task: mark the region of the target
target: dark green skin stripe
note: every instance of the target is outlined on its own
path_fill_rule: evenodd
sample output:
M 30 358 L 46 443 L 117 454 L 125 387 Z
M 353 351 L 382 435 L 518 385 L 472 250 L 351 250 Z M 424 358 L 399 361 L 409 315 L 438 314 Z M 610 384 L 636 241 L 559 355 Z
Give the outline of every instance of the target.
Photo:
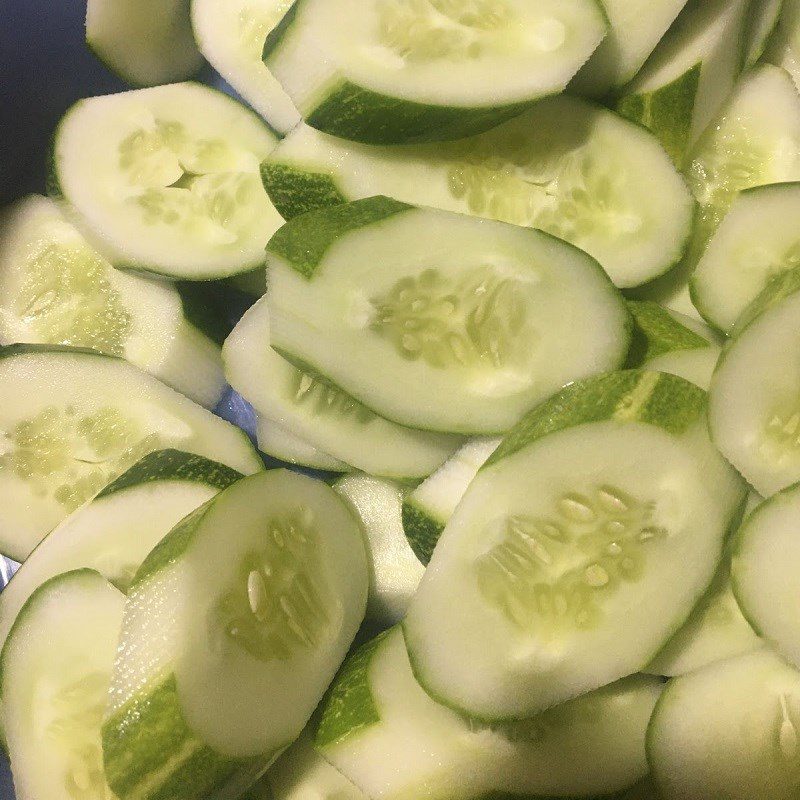
M 594 377 L 571 384 L 527 414 L 505 437 L 499 447 L 484 465 L 483 470 L 516 453 L 543 437 L 578 425 L 615 419 L 621 419 L 651 424 L 676 435 L 682 433 L 706 413 L 706 393 L 700 388 L 677 376 L 641 370 L 627 370 Z
M 376 223 L 400 213 L 411 210 L 415 207 L 383 196 L 375 196 L 343 205 L 317 210 L 293 219 L 276 232 L 267 246 L 267 252 L 286 260 L 291 267 L 306 278 L 312 278 L 329 248 L 340 238 L 349 232 Z
M 324 173 L 307 171 L 291 166 L 267 161 L 261 165 L 262 182 L 273 204 L 280 214 L 287 220 L 308 212 L 345 203 L 349 200 L 337 186 L 332 176 Z
M 439 524 L 423 511 L 419 509 L 410 501 L 404 501 L 402 508 L 402 521 L 405 534 L 411 548 L 421 563 L 427 567 L 435 547 L 444 529 L 443 525 Z
M 283 41 L 288 32 L 291 30 L 301 4 L 303 0 L 295 0 L 280 21 L 267 36 L 262 53 L 262 60 L 268 65 L 269 60 Z
M 633 338 L 628 358 L 628 366 L 632 368 L 639 367 L 651 359 L 666 353 L 683 350 L 703 349 L 709 346 L 709 342 L 698 334 L 679 323 L 662 307 L 653 301 L 628 301 L 627 306 L 634 320 Z
M 172 449 L 168 449 L 149 453 L 101 491 L 97 497 L 102 498 L 135 486 L 151 482 L 171 480 L 175 481 L 198 482 L 223 490 L 244 476 L 241 473 L 225 465 L 212 461 L 201 456 Z
M 118 361 L 124 360 L 117 357 L 101 353 L 90 349 L 51 344 L 16 343 L 9 345 L 0 345 L 0 359 L 4 358 L 31 355 L 68 355 L 91 356 L 97 358 Z
M 225 296 L 218 283 L 211 281 L 177 281 L 174 285 L 181 299 L 183 315 L 190 324 L 220 347 L 233 329 L 234 325 L 229 321 L 230 315 Z
M 781 301 L 795 294 L 800 288 L 800 268 L 796 268 L 775 275 L 770 279 L 763 290 L 756 298 L 742 313 L 737 321 L 731 334 L 732 339 L 736 337 L 758 317 Z

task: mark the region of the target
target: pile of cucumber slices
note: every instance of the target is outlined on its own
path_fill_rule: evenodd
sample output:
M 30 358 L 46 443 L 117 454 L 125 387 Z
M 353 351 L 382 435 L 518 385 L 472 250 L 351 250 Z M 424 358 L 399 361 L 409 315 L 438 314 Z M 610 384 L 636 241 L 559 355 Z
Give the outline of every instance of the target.
M 800 0 L 87 0 L 86 42 L 133 89 L 74 104 L 54 130 L 47 195 L 25 198 L 3 213 L 0 249 L 0 553 L 22 564 L 0 596 L 0 734 L 20 800 L 799 800 L 800 784 Z M 191 80 L 207 60 L 229 87 L 226 93 Z

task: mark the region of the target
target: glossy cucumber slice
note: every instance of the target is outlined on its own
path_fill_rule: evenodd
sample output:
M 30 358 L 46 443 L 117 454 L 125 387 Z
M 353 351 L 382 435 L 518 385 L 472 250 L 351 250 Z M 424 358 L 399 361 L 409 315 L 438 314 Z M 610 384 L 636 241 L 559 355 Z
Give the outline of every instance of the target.
M 268 70 L 262 59 L 262 53 L 266 37 L 292 4 L 291 0 L 191 0 L 191 18 L 194 32 L 200 51 L 233 88 L 280 134 L 285 134 L 301 121 L 299 113 L 276 79 Z
M 367 596 L 366 558 L 359 528 L 342 501 L 326 484 L 282 469 L 239 480 L 177 525 L 141 566 L 130 589 L 103 731 L 103 748 L 108 783 L 120 800 L 167 793 L 183 786 L 182 797 L 235 797 L 249 787 L 282 750 L 299 735 L 347 651 L 363 617 Z
M 35 591 L 22 610 L 3 648 L 2 667 L 3 722 L 10 756 L 17 800 L 73 800 L 80 797 L 112 798 L 104 776 L 100 731 L 123 612 L 124 596 L 97 573 L 89 570 L 80 570 L 53 578 Z
M 706 428 L 706 394 L 676 375 L 630 370 L 574 383 L 529 413 L 508 435 L 473 481 L 443 533 L 403 625 L 415 675 L 432 696 L 471 715 L 492 720 L 526 717 L 644 668 L 687 617 L 714 577 L 726 533 L 744 497 L 743 483 L 709 443 Z
M 295 367 L 271 348 L 270 316 L 267 299 L 262 299 L 246 313 L 226 342 L 223 354 L 227 379 L 256 409 L 265 422 L 275 422 L 323 453 L 368 473 L 395 478 L 423 478 L 439 467 L 462 441 L 457 437 L 429 433 L 396 424 L 378 416 L 350 395 L 331 385 L 312 370 Z
M 798 727 L 800 723 L 800 673 L 770 651 L 765 649 L 713 665 L 670 682 L 658 703 L 648 733 L 648 757 L 661 797 L 665 800 L 705 800 L 709 798 L 789 800 L 796 797 L 800 770 L 800 749 L 798 745 Z
M 340 479 L 332 486 L 349 504 L 361 524 L 366 539 L 370 576 L 370 591 L 366 615 L 368 621 L 385 628 L 401 621 L 424 573 L 424 569 L 411 547 L 404 532 L 401 513 L 404 493 L 402 487 L 395 483 L 365 475 L 348 475 Z
M 506 431 L 532 405 L 571 380 L 615 368 L 624 357 L 629 341 L 629 319 L 620 296 L 594 260 L 584 253 L 541 232 L 431 209 L 421 209 L 379 197 L 314 212 L 292 220 L 273 237 L 268 248 L 270 337 L 274 348 L 318 372 L 379 414 L 404 426 L 466 434 Z
M 432 799 L 524 796 L 531 798 L 611 795 L 637 783 L 647 772 L 644 747 L 646 726 L 663 686 L 658 680 L 637 675 L 540 715 L 509 725 L 487 726 L 464 718 L 433 701 L 415 681 L 400 630 L 395 628 L 362 647 L 347 659 L 324 704 L 315 742 L 318 749 L 340 771 L 374 800 L 415 797 Z
M 751 5 L 745 33 L 746 48 L 745 53 L 745 67 L 749 68 L 755 65 L 764 54 L 771 38 L 774 34 L 779 23 L 785 0 L 751 0 Z
M 454 139 L 484 131 L 520 113 L 535 100 L 560 93 L 606 35 L 607 25 L 602 7 L 593 0 L 541 0 L 534 4 L 521 0 L 361 0 L 297 0 L 266 40 L 263 58 L 310 126 L 342 138 L 378 144 L 403 143 Z
M 259 417 L 257 424 L 257 443 L 260 451 L 274 458 L 287 463 L 312 469 L 334 472 L 348 472 L 352 469 L 349 465 L 318 449 L 304 440 L 298 437 L 287 428 L 270 420 Z
M 263 248 L 281 221 L 258 180 L 258 165 L 275 146 L 275 137 L 258 117 L 229 96 L 201 84 L 185 83 L 80 100 L 67 112 L 55 132 L 52 185 L 77 210 L 83 224 L 115 265 L 192 280 L 221 278 L 255 269 L 263 264 Z
M 379 147 L 346 143 L 302 125 L 283 140 L 262 166 L 262 175 L 273 202 L 287 219 L 314 208 L 381 194 L 412 203 L 538 228 L 577 245 L 597 259 L 618 287 L 641 285 L 670 269 L 683 255 L 691 227 L 694 206 L 688 189 L 658 141 L 640 127 L 586 101 L 564 96 L 543 102 L 516 119 L 482 135 L 434 147 Z
M 150 451 L 174 447 L 215 460 L 243 473 L 259 472 L 264 466 L 244 433 L 198 406 L 126 362 L 87 351 L 45 348 L 33 345 L 0 348 L 0 384 L 8 390 L 0 409 L 0 551 L 22 562 L 51 529 Z
M 117 271 L 92 247 L 52 200 L 30 195 L 7 212 L 0 242 L 0 345 L 23 342 L 83 347 L 124 358 L 207 407 L 215 407 L 225 387 L 219 346 L 192 324 L 185 314 L 179 293 L 171 284 Z

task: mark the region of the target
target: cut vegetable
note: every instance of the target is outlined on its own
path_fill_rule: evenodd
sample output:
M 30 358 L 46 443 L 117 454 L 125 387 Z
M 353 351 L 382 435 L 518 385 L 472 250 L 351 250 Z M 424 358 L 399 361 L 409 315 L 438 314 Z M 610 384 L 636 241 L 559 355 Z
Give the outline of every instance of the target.
M 605 795 L 627 789 L 645 776 L 647 770 L 644 750 L 645 730 L 662 687 L 659 680 L 638 675 L 545 713 L 509 726 L 485 726 L 460 716 L 430 699 L 414 679 L 400 630 L 394 629 L 369 643 L 350 656 L 324 704 L 315 742 L 322 755 L 374 800 L 415 797 L 438 798 L 522 795 L 529 797 Z
M 800 673 L 767 649 L 711 666 L 671 682 L 658 703 L 648 733 L 648 756 L 660 795 L 665 800 L 705 800 L 724 797 L 728 800 L 752 800 L 757 797 L 772 800 L 792 800 L 796 797 L 800 770 L 800 749 L 797 744 L 800 725 Z
M 458 0 L 298 0 L 267 38 L 263 54 L 265 61 L 310 126 L 330 134 L 355 141 L 386 144 L 454 139 L 482 132 L 516 115 L 538 99 L 560 93 L 606 35 L 607 25 L 602 8 L 593 0 L 539 0 L 535 5 L 521 0 L 480 0 L 466 5 Z
M 169 284 L 114 270 L 67 219 L 53 201 L 32 195 L 13 208 L 5 219 L 0 246 L 0 344 L 27 343 L 66 345 L 89 348 L 110 355 L 121 356 L 208 408 L 216 406 L 225 386 L 219 347 L 192 324 L 185 315 L 179 292 Z
M 281 221 L 258 180 L 258 165 L 275 146 L 275 138 L 257 116 L 227 95 L 199 84 L 185 83 L 86 99 L 74 104 L 61 121 L 54 137 L 53 186 L 79 212 L 83 223 L 115 265 L 193 280 L 221 278 L 255 269 L 263 264 L 263 248 Z
M 751 5 L 745 33 L 745 69 L 753 66 L 759 61 L 766 51 L 768 44 L 778 25 L 784 3 L 784 0 L 751 0 Z
M 290 0 L 191 0 L 191 16 L 194 32 L 200 51 L 233 88 L 280 134 L 285 134 L 300 122 L 301 118 L 293 103 L 267 68 L 262 59 L 262 53 L 266 37 L 292 4 Z
M 293 366 L 270 347 L 271 336 L 267 300 L 263 299 L 247 312 L 224 345 L 225 376 L 235 388 L 256 407 L 265 424 L 275 422 L 323 453 L 363 471 L 385 477 L 402 478 L 425 477 L 438 468 L 462 441 L 456 437 L 428 433 L 395 424 L 376 415 L 351 396 L 334 387 L 311 371 Z
M 210 458 L 247 474 L 263 469 L 263 464 L 244 433 L 206 411 L 126 362 L 86 351 L 24 345 L 0 349 L 0 384 L 7 389 L 0 413 L 0 551 L 22 562 L 41 539 L 71 512 L 100 492 L 104 486 L 149 452 L 167 448 L 176 448 Z
M 590 256 L 541 232 L 431 209 L 420 209 L 379 197 L 305 214 L 284 226 L 272 239 L 267 251 L 271 282 L 265 299 L 269 308 L 271 341 L 274 348 L 320 373 L 374 411 L 405 426 L 467 434 L 504 431 L 516 422 L 529 407 L 571 380 L 615 368 L 624 357 L 629 341 L 629 319 L 620 296 Z
M 653 372 L 626 371 L 574 383 L 531 412 L 507 436 L 471 484 L 440 539 L 403 625 L 416 677 L 432 696 L 475 717 L 492 720 L 526 717 L 643 668 L 685 620 L 714 577 L 726 533 L 744 497 L 743 483 L 709 443 L 705 426 L 706 393 L 679 377 Z
M 283 140 L 262 168 L 262 175 L 273 202 L 287 219 L 314 208 L 381 194 L 405 201 L 542 229 L 591 253 L 619 287 L 637 286 L 662 274 L 681 259 L 689 236 L 694 209 L 690 193 L 660 144 L 649 133 L 608 111 L 575 98 L 564 96 L 539 103 L 534 109 L 486 134 L 434 147 L 381 147 L 347 144 L 302 125 Z
M 100 729 L 123 612 L 124 596 L 95 572 L 82 570 L 58 576 L 39 588 L 24 606 L 3 649 L 2 666 L 3 723 L 10 755 L 17 800 L 74 800 L 81 797 L 111 798 L 103 771 Z
M 791 44 L 789 33 L 782 23 L 783 18 L 789 5 L 788 0 L 784 1 L 784 12 L 776 30 L 772 36 L 762 60 L 766 62 L 785 69 L 790 75 L 800 92 L 800 62 Z
M 104 759 L 109 784 L 120 800 L 169 794 L 171 787 L 184 787 L 180 797 L 239 796 L 301 732 L 343 658 L 363 618 L 367 595 L 366 558 L 359 528 L 341 499 L 326 484 L 282 469 L 239 480 L 180 523 L 149 556 L 134 579 L 126 609 L 103 732 Z
M 322 451 L 297 436 L 288 429 L 275 422 L 259 417 L 257 427 L 257 439 L 259 450 L 275 459 L 297 466 L 332 472 L 350 472 L 352 467 Z

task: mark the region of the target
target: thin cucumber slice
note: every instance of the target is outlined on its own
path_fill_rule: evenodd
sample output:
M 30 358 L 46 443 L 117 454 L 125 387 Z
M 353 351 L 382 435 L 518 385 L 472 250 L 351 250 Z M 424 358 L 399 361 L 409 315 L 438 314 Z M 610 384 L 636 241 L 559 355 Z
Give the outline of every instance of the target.
M 208 412 L 126 362 L 88 351 L 23 346 L 0 348 L 0 383 L 7 391 L 0 409 L 0 551 L 22 562 L 50 530 L 149 452 L 172 447 L 212 459 L 248 475 L 264 468 L 262 462 L 243 432 Z
M 17 800 L 73 800 L 80 797 L 112 798 L 104 776 L 100 731 L 124 607 L 124 596 L 96 572 L 81 570 L 54 577 L 38 589 L 25 604 L 3 648 L 2 667 L 3 723 L 10 755 Z
M 258 117 L 229 96 L 201 84 L 183 83 L 81 100 L 70 109 L 58 125 L 53 145 L 53 187 L 77 210 L 83 224 L 115 265 L 191 280 L 223 278 L 262 266 L 264 245 L 282 222 L 258 180 L 258 165 L 275 146 L 275 137 Z
M 18 203 L 6 216 L 0 243 L 0 345 L 20 342 L 77 346 L 124 358 L 210 409 L 220 400 L 225 386 L 219 347 L 186 318 L 179 291 L 169 284 L 114 270 L 71 224 L 52 200 L 32 195 Z
M 511 431 L 473 481 L 443 533 L 403 625 L 416 677 L 433 697 L 473 716 L 493 720 L 526 717 L 643 668 L 685 620 L 714 577 L 727 531 L 744 498 L 743 483 L 707 440 L 705 392 L 679 377 L 654 372 L 626 371 L 588 379 L 570 386 L 534 410 Z
M 275 349 L 317 371 L 377 413 L 404 426 L 468 434 L 500 433 L 513 425 L 529 407 L 571 380 L 612 369 L 622 362 L 629 343 L 629 319 L 621 297 L 593 259 L 565 243 L 538 231 L 436 210 L 415 208 L 386 198 L 376 197 L 303 215 L 286 224 L 272 239 L 267 250 L 270 280 L 266 300 L 269 309 L 271 342 Z
M 191 0 L 191 19 L 197 44 L 201 52 L 230 85 L 280 134 L 285 134 L 301 121 L 300 115 L 278 81 L 268 70 L 262 59 L 263 46 L 267 36 L 292 4 L 291 0 Z
M 86 14 L 86 41 L 88 46 L 106 66 L 132 86 L 153 86 L 187 79 L 197 75 L 203 62 L 194 40 L 188 12 L 188 0 L 88 0 Z
M 477 472 L 500 444 L 501 438 L 478 437 L 469 441 L 452 455 L 441 467 L 406 496 L 402 508 L 402 522 L 408 542 L 421 563 L 425 565 L 429 563 L 433 550 L 447 523 Z
M 789 2 L 785 2 L 783 14 L 776 30 L 773 34 L 762 58 L 763 61 L 782 68 L 789 73 L 800 92 L 800 61 L 791 43 L 789 32 L 782 23 Z
M 746 49 L 745 54 L 745 68 L 749 68 L 755 65 L 763 56 L 774 33 L 779 23 L 785 0 L 751 0 L 751 6 L 745 34 Z
M 208 796 L 235 797 L 251 785 L 282 750 L 299 735 L 345 655 L 363 617 L 367 596 L 367 564 L 359 528 L 341 499 L 324 483 L 282 469 L 245 478 L 230 486 L 179 524 L 148 557 L 136 576 L 129 595 L 103 729 L 103 750 L 108 783 L 120 800 L 169 794 L 171 786 L 192 787 L 181 796 L 199 798 Z
M 485 726 L 462 717 L 431 700 L 414 679 L 400 630 L 395 628 L 351 654 L 325 702 L 315 740 L 317 748 L 340 771 L 374 800 L 423 796 L 432 800 L 457 797 L 465 800 L 484 796 L 567 797 L 606 795 L 627 789 L 644 777 L 647 770 L 644 747 L 647 724 L 663 686 L 659 680 L 638 675 L 540 715 L 509 726 Z
M 772 800 L 794 800 L 800 778 L 800 749 L 797 742 L 800 725 L 800 672 L 786 664 L 780 657 L 765 649 L 713 665 L 670 682 L 658 703 L 648 733 L 648 757 L 662 800 L 705 800 L 724 797 L 728 800 L 752 800 L 757 797 Z
M 287 428 L 270 420 L 258 416 L 257 425 L 257 437 L 258 447 L 260 451 L 274 458 L 287 463 L 308 468 L 332 472 L 349 472 L 352 468 L 347 464 L 320 450 L 306 441 L 298 437 Z
M 483 0 L 465 6 L 460 0 L 389 0 L 298 0 L 266 40 L 263 58 L 310 126 L 345 139 L 380 144 L 394 144 L 455 139 L 484 131 L 514 116 L 538 99 L 560 93 L 604 38 L 608 26 L 601 6 L 592 0 Z
M 361 523 L 366 539 L 370 576 L 370 590 L 365 619 L 384 628 L 394 625 L 401 621 L 424 573 L 424 567 L 419 561 L 406 538 L 402 521 L 403 489 L 395 483 L 365 475 L 348 475 L 340 479 L 332 486 L 348 503 Z
M 255 407 L 265 424 L 275 422 L 324 454 L 371 474 L 400 479 L 425 477 L 439 467 L 460 444 L 460 438 L 420 431 L 396 424 L 378 416 L 352 397 L 329 384 L 312 371 L 293 366 L 270 347 L 271 335 L 267 299 L 262 299 L 246 313 L 226 342 L 223 352 L 227 380 Z
M 275 205 L 287 219 L 317 207 L 383 194 L 404 201 L 541 229 L 576 245 L 597 259 L 618 287 L 640 285 L 667 271 L 681 259 L 689 236 L 694 210 L 689 190 L 657 140 L 646 131 L 607 110 L 573 97 L 564 96 L 539 103 L 534 109 L 486 134 L 434 147 L 379 147 L 346 143 L 302 125 L 283 140 L 262 167 L 262 177 Z M 658 184 L 658 192 L 647 189 Z

